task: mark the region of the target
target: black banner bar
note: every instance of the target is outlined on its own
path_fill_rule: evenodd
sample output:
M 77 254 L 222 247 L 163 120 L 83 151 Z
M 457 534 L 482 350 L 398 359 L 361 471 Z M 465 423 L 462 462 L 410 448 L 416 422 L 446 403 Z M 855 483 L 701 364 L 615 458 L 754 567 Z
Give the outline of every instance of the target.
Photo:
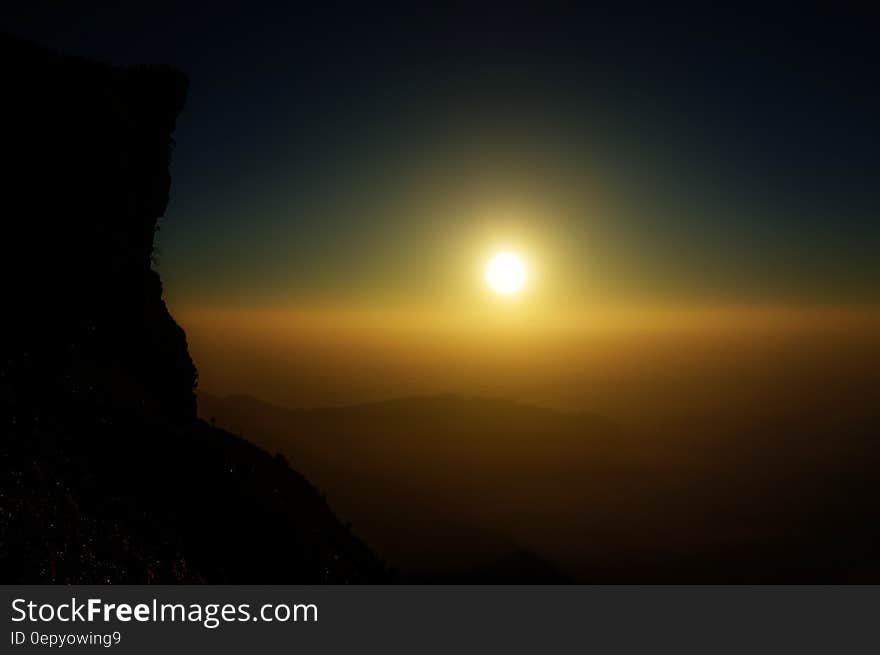
M 93 649 L 125 653 L 239 653 L 249 648 L 261 653 L 322 652 L 371 652 L 394 653 L 455 652 L 496 653 L 525 652 L 649 652 L 661 646 L 680 652 L 847 652 L 874 649 L 880 587 L 660 587 L 466 587 L 186 586 L 169 587 L 131 586 L 0 586 L 6 629 L 0 651 L 13 653 Z

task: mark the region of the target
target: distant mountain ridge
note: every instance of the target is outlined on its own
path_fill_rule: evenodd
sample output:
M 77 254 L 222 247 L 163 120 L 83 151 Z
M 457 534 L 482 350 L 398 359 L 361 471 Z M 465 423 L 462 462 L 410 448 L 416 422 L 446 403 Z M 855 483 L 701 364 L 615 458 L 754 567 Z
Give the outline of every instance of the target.
M 329 505 L 387 560 L 400 568 L 404 580 L 442 582 L 478 581 L 541 582 L 568 580 L 590 583 L 779 583 L 876 579 L 876 472 L 880 456 L 870 424 L 856 424 L 835 432 L 801 423 L 772 422 L 746 430 L 721 422 L 643 433 L 591 414 L 573 414 L 501 400 L 448 395 L 406 398 L 340 407 L 289 410 L 242 395 L 223 398 L 200 393 L 200 415 L 281 455 L 325 492 Z
M 544 428 L 558 424 L 576 424 L 601 432 L 605 437 L 619 433 L 619 425 L 601 415 L 587 412 L 571 412 L 493 397 L 471 396 L 450 393 L 408 396 L 344 405 L 322 406 L 306 408 L 289 407 L 264 401 L 249 394 L 232 394 L 221 396 L 200 390 L 198 394 L 199 415 L 206 420 L 222 416 L 225 426 L 237 415 L 250 421 L 258 419 L 260 415 L 276 418 L 285 415 L 296 421 L 356 418 L 368 416 L 373 419 L 392 421 L 415 418 L 446 424 L 457 421 L 495 420 L 512 416 Z M 360 429 L 369 430 L 371 426 L 361 424 Z M 512 427 L 515 433 L 522 425 Z M 401 426 L 397 426 L 411 429 L 411 425 Z
M 462 505 L 469 496 L 491 494 L 505 514 L 518 511 L 510 494 L 512 482 L 542 476 L 568 476 L 572 461 L 596 455 L 603 461 L 624 456 L 628 448 L 617 425 L 601 416 L 585 413 L 568 413 L 507 400 L 450 394 L 406 397 L 347 406 L 293 409 L 267 403 L 248 395 L 215 396 L 200 391 L 198 408 L 203 419 L 244 435 L 267 450 L 281 454 L 326 492 L 331 505 L 390 562 L 401 567 L 407 579 L 423 581 L 563 582 L 571 579 L 528 542 L 523 542 L 507 529 L 481 516 L 485 508 L 472 512 Z M 481 481 L 498 480 L 489 490 Z

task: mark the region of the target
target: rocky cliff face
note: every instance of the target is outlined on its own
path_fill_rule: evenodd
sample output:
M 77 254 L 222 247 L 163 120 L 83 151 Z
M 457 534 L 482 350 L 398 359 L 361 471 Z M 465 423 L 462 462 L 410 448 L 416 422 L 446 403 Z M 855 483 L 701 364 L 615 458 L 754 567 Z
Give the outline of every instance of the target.
M 0 82 L 5 171 L 2 190 L 3 235 L 0 271 L 3 287 L 0 345 L 0 583 L 194 582 L 295 583 L 385 581 L 384 565 L 336 519 L 318 492 L 283 461 L 232 435 L 195 419 L 196 371 L 188 354 L 185 335 L 165 308 L 159 276 L 151 267 L 154 232 L 169 199 L 172 134 L 188 88 L 185 76 L 170 68 L 121 69 L 63 56 L 7 38 L 0 38 Z
M 150 268 L 154 231 L 168 203 L 170 184 L 169 164 L 175 120 L 183 107 L 187 86 L 186 76 L 170 68 L 118 69 L 58 55 L 6 39 L 2 44 L 4 153 L 7 173 L 2 202 L 5 209 L 3 271 L 10 293 L 6 294 L 4 352 L 20 383 L 25 378 L 36 384 L 37 399 L 46 399 L 48 380 L 56 382 L 55 392 L 91 396 L 95 402 L 126 403 L 156 412 L 193 417 L 195 410 L 195 369 L 187 353 L 185 336 L 165 308 L 159 276 Z M 18 383 L 19 394 L 27 391 Z

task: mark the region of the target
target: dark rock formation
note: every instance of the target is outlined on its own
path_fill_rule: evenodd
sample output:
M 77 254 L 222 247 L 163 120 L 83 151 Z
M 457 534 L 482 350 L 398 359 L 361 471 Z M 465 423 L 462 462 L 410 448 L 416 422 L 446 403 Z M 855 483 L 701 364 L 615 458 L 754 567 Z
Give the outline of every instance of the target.
M 68 393 L 92 394 L 97 399 L 149 407 L 151 411 L 194 417 L 196 371 L 188 355 L 185 337 L 165 308 L 159 276 L 150 268 L 154 231 L 168 203 L 170 185 L 169 162 L 175 119 L 182 109 L 188 82 L 180 72 L 164 67 L 123 70 L 61 56 L 9 40 L 2 41 L 4 151 L 7 171 L 2 202 L 5 209 L 3 271 L 7 284 L 4 353 L 14 369 L 19 392 L 25 379 L 33 383 L 36 397 L 45 397 L 48 378 L 68 380 Z
M 0 582 L 350 582 L 384 580 L 384 566 L 334 516 L 316 490 L 297 473 L 246 441 L 197 421 L 195 411 L 196 371 L 188 354 L 185 334 L 166 310 L 159 276 L 151 267 L 154 232 L 169 200 L 172 134 L 188 88 L 186 76 L 168 67 L 121 69 L 63 56 L 6 37 L 0 39 L 5 174 L 0 205 L 3 209 L 3 315 L 0 339 Z

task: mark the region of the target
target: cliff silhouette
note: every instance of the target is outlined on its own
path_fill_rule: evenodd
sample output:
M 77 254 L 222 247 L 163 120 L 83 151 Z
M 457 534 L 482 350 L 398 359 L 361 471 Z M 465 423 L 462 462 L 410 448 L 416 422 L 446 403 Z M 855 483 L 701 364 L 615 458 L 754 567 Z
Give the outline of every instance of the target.
M 272 583 L 372 582 L 386 580 L 385 565 L 335 517 L 317 490 L 283 461 L 234 436 L 196 418 L 196 370 L 189 355 L 185 335 L 164 306 L 160 277 L 152 267 L 154 233 L 168 203 L 175 122 L 185 104 L 187 77 L 171 67 L 119 68 L 61 55 L 9 37 L 0 37 L 5 164 L 2 275 L 4 287 L 0 366 L 0 576 L 3 583 L 199 582 Z

